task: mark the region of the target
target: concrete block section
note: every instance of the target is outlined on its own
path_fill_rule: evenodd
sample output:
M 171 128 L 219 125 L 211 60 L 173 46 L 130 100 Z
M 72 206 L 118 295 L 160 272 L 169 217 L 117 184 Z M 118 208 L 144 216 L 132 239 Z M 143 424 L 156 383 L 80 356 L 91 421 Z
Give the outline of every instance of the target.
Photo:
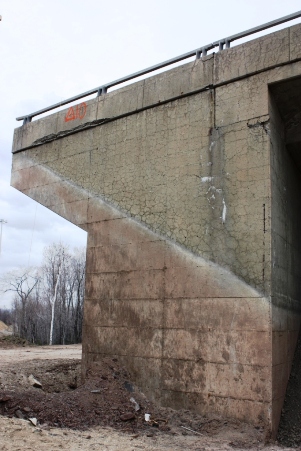
M 166 294 L 167 298 L 198 298 L 202 297 L 206 298 L 217 297 L 260 297 L 258 292 L 250 290 L 250 288 L 238 279 L 234 278 L 226 271 L 212 265 L 201 259 L 196 260 L 195 265 L 178 267 L 168 267 L 165 274 Z
M 244 365 L 240 364 L 220 364 L 208 363 L 206 366 L 207 388 L 208 394 L 214 394 L 217 396 L 239 400 L 243 399 L 247 399 L 251 401 L 268 403 L 271 398 L 271 386 L 268 382 L 264 384 L 263 381 L 268 381 L 270 377 L 270 370 L 269 366 Z
M 61 204 L 57 203 L 54 205 L 50 206 L 50 209 L 64 218 L 77 225 L 83 229 L 87 231 L 87 225 L 86 227 L 87 219 L 87 213 L 88 203 L 87 199 L 77 200 L 79 201 L 61 203 Z
M 27 156 L 25 151 L 18 155 L 18 158 L 13 158 L 12 163 L 12 173 L 23 169 L 26 169 L 37 164 L 34 160 L 31 159 Z
M 39 187 L 41 189 L 49 184 L 49 175 L 46 170 L 40 170 L 35 167 L 36 166 L 32 166 L 25 169 L 18 170 L 13 172 L 11 176 L 11 184 L 17 189 L 21 191 Z
M 178 409 L 184 408 L 189 408 L 196 412 L 204 415 L 213 413 L 223 415 L 230 418 L 235 418 L 244 421 L 259 424 L 264 427 L 268 427 L 270 421 L 266 420 L 269 416 L 269 403 L 256 402 L 245 399 L 235 399 L 228 397 L 223 397 L 215 396 L 210 394 L 206 395 L 199 393 L 184 393 L 179 391 L 163 390 L 162 395 L 162 405 L 168 407 L 174 406 Z
M 156 402 L 161 399 L 161 359 L 147 357 L 125 356 L 118 354 L 114 354 L 110 356 L 117 359 L 119 363 L 126 368 L 131 377 L 131 381 L 135 381 L 135 385 L 138 387 L 145 386 L 144 391 L 148 398 L 149 399 Z M 96 362 L 100 359 L 107 356 L 106 354 L 83 352 L 82 360 L 84 369 L 89 368 L 92 362 Z M 85 378 L 85 374 L 83 371 L 83 375 Z
M 162 299 L 164 292 L 164 273 L 160 270 L 144 271 L 125 271 L 108 273 L 92 274 L 87 273 L 86 294 L 88 298 L 98 298 L 100 294 L 102 299 L 110 298 L 115 299 Z
M 208 392 L 207 381 L 207 369 L 205 363 L 200 359 L 194 361 L 190 360 L 166 359 L 162 359 L 162 390 L 169 390 L 186 393 L 184 392 L 206 393 Z
M 48 135 L 57 133 L 57 127 L 58 113 L 45 117 L 28 123 L 17 129 L 16 132 L 12 150 L 14 152 L 24 148 L 29 147 L 36 141 L 43 138 Z
M 264 69 L 288 62 L 290 58 L 289 52 L 290 50 L 290 29 L 287 28 L 282 30 L 265 36 L 217 53 L 215 56 L 215 60 L 214 83 L 216 84 L 234 79 L 249 74 L 255 73 Z
M 166 299 L 165 303 L 166 307 L 165 320 L 164 324 L 166 328 L 178 329 L 185 329 L 190 328 L 202 331 L 215 330 L 229 331 L 240 330 L 269 331 L 270 304 L 265 298 L 201 298 L 199 299 Z
M 179 391 L 165 389 L 162 390 L 161 403 L 164 407 L 169 407 L 174 406 L 171 408 L 180 409 L 188 409 L 188 405 L 190 410 L 195 411 L 198 413 L 205 414 L 205 412 L 209 412 L 208 406 L 206 405 L 205 396 L 204 394 L 198 393 L 188 394 L 187 392 Z
M 122 245 L 112 244 L 105 246 L 90 248 L 87 258 L 87 264 L 91 273 L 104 272 L 112 272 L 137 270 L 158 269 L 164 270 L 165 260 L 165 243 L 162 241 L 150 241 L 145 243 Z
M 202 89 L 212 84 L 213 67 L 214 59 L 212 54 L 205 59 L 200 59 L 195 61 L 165 72 L 157 76 L 152 77 L 145 82 L 144 88 L 143 107 L 154 104 L 192 92 Z
M 73 173 L 77 173 L 76 184 L 81 187 L 86 188 L 89 183 L 90 175 L 90 152 L 85 150 L 72 155 L 68 156 L 61 155 L 60 159 L 54 161 L 48 162 L 47 166 L 56 174 L 64 174 L 64 179 L 74 183 Z
M 63 110 L 57 113 L 57 131 L 60 132 L 70 130 L 89 122 L 93 122 L 97 119 L 98 99 L 94 99 L 87 101 L 84 98 L 82 101 L 80 100 L 74 105 L 70 106 Z
M 89 243 L 90 248 L 104 245 L 127 245 L 133 243 L 142 243 L 159 241 L 163 241 L 163 237 L 158 236 L 158 234 L 153 233 L 143 226 L 129 218 L 124 217 L 120 211 L 114 219 L 114 211 L 111 207 L 111 218 L 107 217 L 109 219 L 93 223 L 89 227 L 89 231 L 92 237 Z M 97 203 L 97 198 L 93 198 L 93 202 Z
M 12 172 L 11 183 L 15 187 L 40 203 L 66 219 L 86 230 L 88 203 L 88 196 L 87 192 L 73 185 L 69 182 L 60 179 L 53 171 L 49 170 L 48 165 L 29 165 L 33 158 L 25 158 L 24 162 L 22 154 L 17 154 L 16 160 L 21 159 L 24 169 L 17 170 Z
M 290 28 L 290 60 L 301 58 L 301 24 L 298 24 Z
M 269 334 L 265 332 L 260 333 L 247 331 L 239 332 L 228 332 L 209 330 L 206 332 L 190 329 L 167 329 L 164 333 L 164 347 L 163 352 L 164 358 L 184 359 L 188 360 L 201 359 L 206 362 L 225 363 L 248 364 L 258 366 L 265 366 L 271 364 L 271 344 Z M 259 342 L 262 347 L 259 349 Z
M 216 125 L 221 127 L 264 115 L 268 115 L 268 91 L 267 87 L 268 77 L 266 72 L 255 76 L 234 82 L 228 85 L 222 86 L 216 89 Z
M 85 321 L 89 326 L 107 327 L 105 326 L 114 327 L 161 328 L 163 327 L 163 306 L 164 302 L 161 300 L 146 300 L 104 299 L 85 299 Z
M 48 182 L 44 185 L 40 185 L 21 190 L 22 192 L 48 208 L 52 209 L 51 206 L 56 205 L 55 202 L 60 205 L 62 198 L 64 201 L 64 203 L 71 203 L 81 201 L 88 200 L 87 193 L 83 190 L 75 189 L 73 185 L 68 182 L 59 181 L 54 177 L 50 177 L 49 174 L 45 174 L 45 179 L 43 180 Z M 36 169 L 37 171 L 41 171 L 41 167 L 39 165 Z
M 86 338 L 89 338 L 85 347 L 85 352 L 94 353 L 98 353 L 100 349 L 102 354 L 127 356 L 128 355 L 137 357 L 154 358 L 160 358 L 162 351 L 162 330 L 149 328 L 135 328 L 123 327 L 121 331 L 117 328 L 103 327 L 89 327 L 88 332 L 86 329 Z
M 133 85 L 126 86 L 115 91 L 110 92 L 105 95 L 98 98 L 97 119 L 101 119 L 112 118 L 138 110 L 143 107 L 143 103 L 144 85 L 145 81 L 143 81 L 134 83 Z
M 131 375 L 135 381 L 138 387 L 145 386 L 145 392 L 150 400 L 156 401 L 161 398 L 161 370 L 162 362 L 160 358 L 155 358 L 131 356 L 119 356 L 118 358 L 119 362 L 125 366 L 129 371 Z
M 295 77 L 300 76 L 301 66 L 300 61 L 293 64 L 280 65 L 274 69 L 264 71 L 258 74 L 238 80 L 217 88 L 216 91 L 216 125 L 220 127 L 242 121 L 256 118 L 270 114 L 269 105 L 268 85 Z
M 24 130 L 22 126 L 20 126 L 14 130 L 14 135 L 13 139 L 12 152 L 14 152 L 20 149 L 22 149 L 22 138 L 23 132 Z
M 112 208 L 112 206 L 105 202 L 103 200 L 101 197 L 89 197 L 88 206 L 88 212 L 87 223 L 92 224 L 96 222 L 104 221 L 112 219 L 116 219 L 125 218 L 126 214 L 118 210 Z
M 260 401 L 256 402 L 248 399 L 234 399 L 230 397 L 221 397 L 210 395 L 208 402 L 208 410 L 220 413 L 224 412 L 229 417 L 240 419 L 249 423 L 260 425 L 268 430 L 270 423 L 270 415 L 269 408 L 270 402 L 264 402 L 266 403 Z

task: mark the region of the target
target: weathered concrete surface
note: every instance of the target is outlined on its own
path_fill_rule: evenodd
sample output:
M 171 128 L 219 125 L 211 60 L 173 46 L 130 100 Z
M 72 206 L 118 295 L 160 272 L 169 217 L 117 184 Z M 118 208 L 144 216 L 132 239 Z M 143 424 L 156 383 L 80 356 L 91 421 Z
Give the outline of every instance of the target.
M 297 271 L 301 257 L 299 199 L 300 172 L 295 163 L 300 141 L 300 103 L 286 102 L 288 92 L 292 96 L 301 75 L 301 25 L 297 25 L 163 73 L 87 102 L 85 117 L 65 122 L 66 110 L 15 129 L 13 149 L 12 185 L 88 232 L 87 266 L 83 353 L 84 369 L 92 361 L 106 354 L 115 355 L 127 365 L 137 381 L 149 395 L 165 405 L 192 408 L 200 412 L 215 412 L 265 425 L 274 435 L 277 427 L 300 321 L 300 285 Z
M 272 193 L 271 200 L 272 226 L 271 247 L 273 258 L 273 267 L 271 283 L 272 304 L 273 356 L 273 409 L 275 417 L 280 413 L 284 398 L 286 386 L 289 376 L 297 340 L 300 321 L 300 286 L 301 244 L 299 239 L 301 224 L 301 199 L 300 195 L 301 183 L 300 175 L 301 127 L 301 77 L 275 84 L 270 87 L 271 158 L 271 179 Z

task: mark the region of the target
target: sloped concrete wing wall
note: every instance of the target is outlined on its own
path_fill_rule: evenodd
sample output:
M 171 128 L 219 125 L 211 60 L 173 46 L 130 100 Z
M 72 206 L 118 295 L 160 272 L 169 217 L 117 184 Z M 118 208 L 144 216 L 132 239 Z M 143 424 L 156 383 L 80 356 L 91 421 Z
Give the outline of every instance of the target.
M 300 26 L 294 26 L 251 42 L 182 66 L 118 90 L 86 103 L 84 118 L 77 118 L 65 110 L 16 129 L 13 147 L 12 185 L 88 232 L 86 288 L 83 348 L 83 368 L 104 355 L 114 355 L 126 364 L 138 384 L 152 397 L 167 406 L 192 408 L 200 412 L 213 412 L 266 425 L 270 430 L 278 421 L 281 412 L 272 400 L 283 396 L 275 395 L 272 384 L 277 384 L 277 374 L 272 377 L 273 359 L 277 359 L 277 347 L 273 348 L 272 303 L 271 287 L 273 260 L 271 249 L 271 142 L 275 137 L 270 126 L 269 84 L 301 75 Z M 296 329 L 299 325 L 299 313 L 296 313 Z

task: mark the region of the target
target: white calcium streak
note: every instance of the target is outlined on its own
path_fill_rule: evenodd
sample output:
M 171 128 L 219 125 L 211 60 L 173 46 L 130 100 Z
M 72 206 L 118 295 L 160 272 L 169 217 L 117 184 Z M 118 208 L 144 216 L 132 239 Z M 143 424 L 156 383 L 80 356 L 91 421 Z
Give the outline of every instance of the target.
M 223 225 L 224 224 L 226 219 L 227 208 L 225 203 L 224 198 L 222 202 L 223 202 L 222 220 Z
M 201 180 L 203 182 L 211 182 L 213 179 L 213 177 L 202 177 Z

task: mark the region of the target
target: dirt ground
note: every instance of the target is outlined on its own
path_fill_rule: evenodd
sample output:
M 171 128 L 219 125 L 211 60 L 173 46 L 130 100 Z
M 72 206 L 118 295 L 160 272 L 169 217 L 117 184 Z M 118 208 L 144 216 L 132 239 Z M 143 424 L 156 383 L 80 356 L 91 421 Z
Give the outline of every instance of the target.
M 130 376 L 125 369 L 121 367 L 116 359 L 104 359 L 92 368 L 85 383 L 81 384 L 80 371 L 81 345 L 63 346 L 50 346 L 37 347 L 0 340 L 0 449 L 4 451 L 33 450 L 117 450 L 128 451 L 145 449 L 166 451 L 177 450 L 208 451 L 227 450 L 257 450 L 263 448 L 267 451 L 288 450 L 275 444 L 264 446 L 264 431 L 239 422 L 227 421 L 217 417 L 202 417 L 187 411 L 178 411 L 160 408 L 148 401 L 131 382 Z M 145 422 L 145 412 L 150 414 L 151 422 Z

